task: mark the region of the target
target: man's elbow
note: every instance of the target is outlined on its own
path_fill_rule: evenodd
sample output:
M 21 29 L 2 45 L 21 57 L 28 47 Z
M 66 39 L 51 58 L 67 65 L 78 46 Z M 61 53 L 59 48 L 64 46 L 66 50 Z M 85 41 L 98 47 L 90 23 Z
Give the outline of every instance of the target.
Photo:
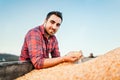
M 43 67 L 36 64 L 34 65 L 33 65 L 35 69 L 42 69 Z
M 38 62 L 40 63 L 38 63 L 37 61 L 36 63 L 32 63 L 35 69 L 42 69 L 43 67 L 43 63 Z

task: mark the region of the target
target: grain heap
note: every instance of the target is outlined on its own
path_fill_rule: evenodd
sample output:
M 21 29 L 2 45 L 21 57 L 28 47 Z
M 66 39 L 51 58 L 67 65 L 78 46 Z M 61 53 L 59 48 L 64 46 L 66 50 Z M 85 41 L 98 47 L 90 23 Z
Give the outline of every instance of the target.
M 117 49 L 112 50 L 105 54 L 96 58 L 83 63 L 77 64 L 67 63 L 63 63 L 53 67 L 39 70 L 34 70 L 27 74 L 15 80 L 120 80 L 120 48 L 115 48 Z

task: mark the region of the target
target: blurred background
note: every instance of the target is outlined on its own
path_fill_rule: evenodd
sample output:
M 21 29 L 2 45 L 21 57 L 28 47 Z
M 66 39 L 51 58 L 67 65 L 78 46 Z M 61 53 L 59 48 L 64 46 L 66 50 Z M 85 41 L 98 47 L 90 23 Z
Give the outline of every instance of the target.
M 3 54 L 9 54 L 14 55 L 18 57 L 20 54 L 24 38 L 29 29 L 33 28 L 42 24 L 48 12 L 55 10 L 56 11 L 61 11 L 63 14 L 63 22 L 57 34 L 56 35 L 58 39 L 59 43 L 60 52 L 62 57 L 70 51 L 76 51 L 82 50 L 84 56 L 89 56 L 91 52 L 92 53 L 96 56 L 101 55 L 115 48 L 120 47 L 120 4 L 120 0 L 68 0 L 18 0 L 0 0 L 0 53 Z M 1 58 L 0 58 L 1 60 L 5 60 Z

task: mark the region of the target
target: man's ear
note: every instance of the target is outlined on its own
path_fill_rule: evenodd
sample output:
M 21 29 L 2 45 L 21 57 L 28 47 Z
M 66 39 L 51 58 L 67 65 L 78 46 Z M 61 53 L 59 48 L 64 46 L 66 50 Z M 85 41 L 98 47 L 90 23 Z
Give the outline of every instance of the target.
M 47 21 L 46 18 L 43 23 L 45 27 Z

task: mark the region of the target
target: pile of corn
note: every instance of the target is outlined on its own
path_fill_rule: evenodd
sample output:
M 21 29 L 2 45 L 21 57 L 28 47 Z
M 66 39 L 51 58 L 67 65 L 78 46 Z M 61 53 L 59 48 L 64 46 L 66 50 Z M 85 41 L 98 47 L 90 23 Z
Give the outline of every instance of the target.
M 28 73 L 23 76 L 16 79 L 17 80 L 120 80 L 120 48 L 117 48 L 108 52 L 103 55 L 96 58 L 83 63 L 78 64 L 66 63 L 62 63 L 53 67 L 47 68 L 46 69 L 34 70 Z

